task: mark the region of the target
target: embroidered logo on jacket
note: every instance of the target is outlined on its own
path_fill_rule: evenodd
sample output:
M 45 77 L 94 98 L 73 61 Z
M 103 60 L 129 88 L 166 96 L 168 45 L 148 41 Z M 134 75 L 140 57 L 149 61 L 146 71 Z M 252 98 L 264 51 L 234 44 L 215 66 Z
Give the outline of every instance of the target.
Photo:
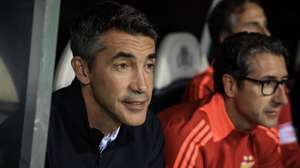
M 249 155 L 247 157 L 247 155 L 243 157 L 243 161 L 241 163 L 240 168 L 252 168 L 254 166 L 255 162 L 253 158 L 253 156 Z

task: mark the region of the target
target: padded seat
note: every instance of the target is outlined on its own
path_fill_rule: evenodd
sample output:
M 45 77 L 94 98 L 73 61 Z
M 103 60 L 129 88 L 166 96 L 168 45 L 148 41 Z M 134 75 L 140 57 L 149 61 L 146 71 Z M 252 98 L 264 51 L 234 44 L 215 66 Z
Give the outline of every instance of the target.
M 67 86 L 71 84 L 71 83 L 75 77 L 75 74 L 71 65 L 71 61 L 73 57 L 73 55 L 70 46 L 70 42 L 68 42 L 68 43 L 63 51 L 57 66 L 55 73 L 53 85 L 53 90 L 55 91 L 59 89 Z
M 197 39 L 193 34 L 185 32 L 179 32 L 175 33 L 168 34 L 162 41 L 158 49 L 157 56 L 157 62 L 155 70 L 154 90 L 152 103 L 150 109 L 156 113 L 170 106 L 180 103 L 182 100 L 185 88 L 192 78 L 195 75 L 203 72 L 208 66 L 207 58 L 205 56 L 201 56 L 200 52 L 199 43 Z

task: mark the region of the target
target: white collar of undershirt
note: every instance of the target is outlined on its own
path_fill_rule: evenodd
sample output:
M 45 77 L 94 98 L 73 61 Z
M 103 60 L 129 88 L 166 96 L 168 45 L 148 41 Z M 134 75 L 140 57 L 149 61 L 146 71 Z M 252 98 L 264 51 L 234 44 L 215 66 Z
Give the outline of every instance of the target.
M 107 148 L 108 144 L 115 140 L 117 138 L 120 128 L 119 126 L 118 128 L 111 132 L 107 134 L 103 137 L 99 146 L 100 153 L 101 153 Z

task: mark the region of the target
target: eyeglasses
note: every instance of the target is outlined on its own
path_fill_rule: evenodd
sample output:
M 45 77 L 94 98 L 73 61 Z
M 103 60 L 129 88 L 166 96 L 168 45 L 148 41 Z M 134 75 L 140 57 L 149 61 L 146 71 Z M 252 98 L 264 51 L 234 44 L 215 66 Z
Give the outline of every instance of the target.
M 254 82 L 255 83 L 257 83 L 261 85 L 261 92 L 263 96 L 268 96 L 274 94 L 280 84 L 285 86 L 285 88 L 287 92 L 291 90 L 292 89 L 293 81 L 289 79 L 285 79 L 280 81 L 276 80 L 258 80 L 247 77 L 242 77 L 244 76 L 240 77 L 242 79 Z

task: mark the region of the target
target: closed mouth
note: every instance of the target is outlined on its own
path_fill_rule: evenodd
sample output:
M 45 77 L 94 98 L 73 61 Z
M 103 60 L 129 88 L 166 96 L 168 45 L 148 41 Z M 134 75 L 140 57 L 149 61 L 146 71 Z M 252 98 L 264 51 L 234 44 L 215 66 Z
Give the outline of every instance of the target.
M 130 101 L 123 101 L 123 103 L 126 107 L 128 109 L 131 111 L 140 111 L 145 109 L 147 105 L 148 100 L 147 102 L 147 100 L 142 100 L 134 101 L 136 100 L 132 100 Z
M 280 110 L 269 110 L 267 111 L 266 112 L 267 116 L 272 117 L 277 117 L 279 114 Z

